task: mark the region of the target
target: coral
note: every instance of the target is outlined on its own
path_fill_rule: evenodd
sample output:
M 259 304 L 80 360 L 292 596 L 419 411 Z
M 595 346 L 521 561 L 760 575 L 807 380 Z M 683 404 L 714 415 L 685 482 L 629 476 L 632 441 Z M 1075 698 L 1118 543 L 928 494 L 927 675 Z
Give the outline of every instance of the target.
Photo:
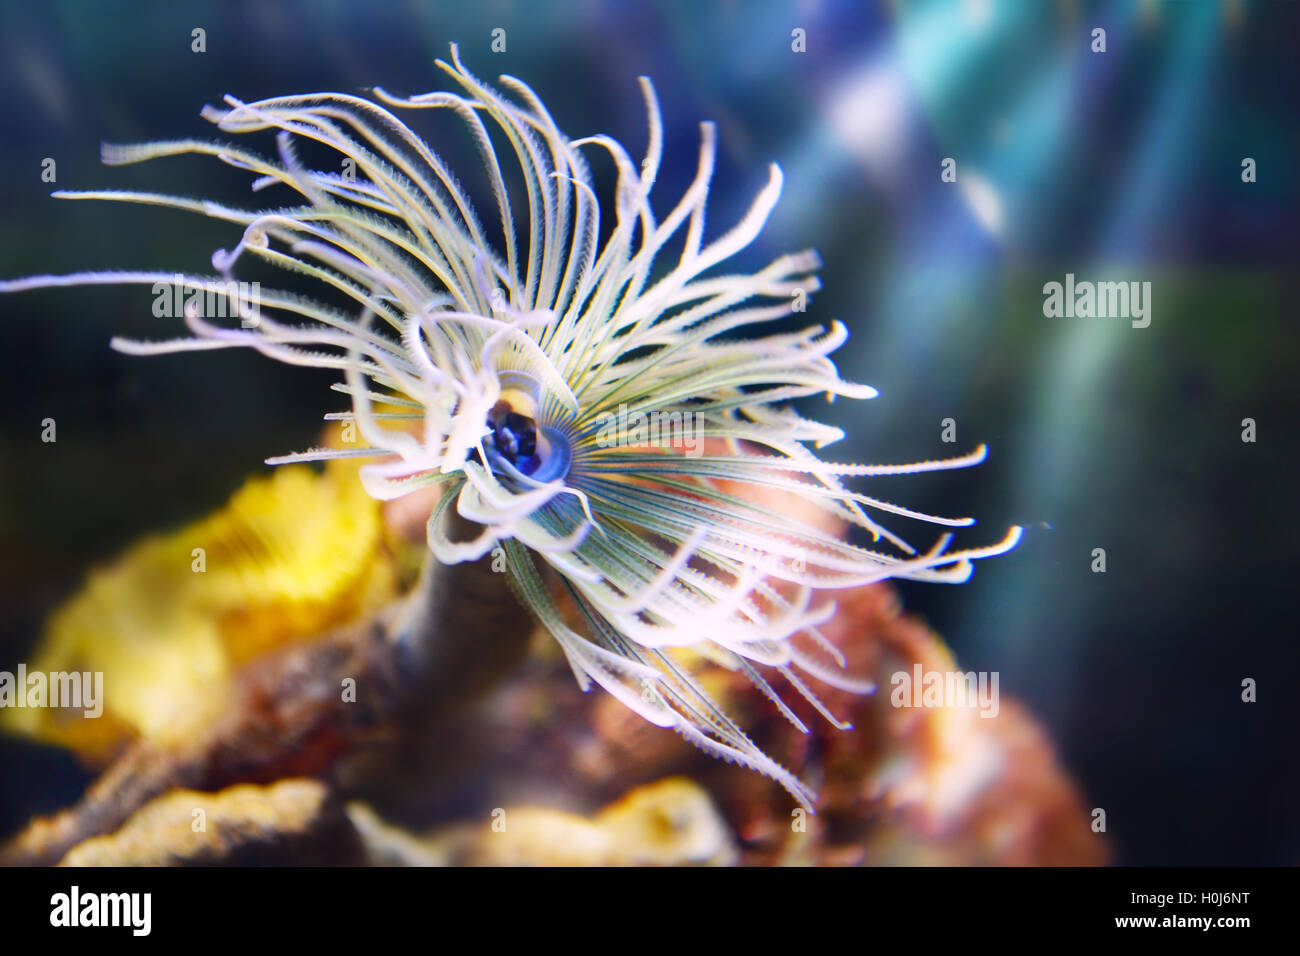
M 364 859 L 360 840 L 340 807 L 323 785 L 311 780 L 285 780 L 270 786 L 238 785 L 213 794 L 176 789 L 144 805 L 114 834 L 88 839 L 71 850 L 61 862 L 60 866 L 150 866 L 224 864 L 230 865 L 321 864 L 358 863 Z
M 103 761 L 133 737 L 164 744 L 185 739 L 222 713 L 235 669 L 268 650 L 298 640 L 312 640 L 349 621 L 374 612 L 397 598 L 399 568 L 385 540 L 378 506 L 359 488 L 354 465 L 337 461 L 320 474 L 303 465 L 248 480 L 218 512 L 176 531 L 145 538 L 108 566 L 92 571 L 84 587 L 50 617 L 29 670 L 102 672 L 107 690 L 103 717 L 87 718 L 79 711 L 46 708 L 0 709 L 0 728 L 71 747 L 93 761 Z
M 573 866 L 642 866 L 729 865 L 738 858 L 733 835 L 703 788 L 684 778 L 670 778 L 634 789 L 590 818 L 560 810 L 525 806 L 494 809 L 490 822 L 446 826 L 421 839 L 386 824 L 362 803 L 349 806 L 349 814 L 370 848 L 372 863 L 410 865 Z

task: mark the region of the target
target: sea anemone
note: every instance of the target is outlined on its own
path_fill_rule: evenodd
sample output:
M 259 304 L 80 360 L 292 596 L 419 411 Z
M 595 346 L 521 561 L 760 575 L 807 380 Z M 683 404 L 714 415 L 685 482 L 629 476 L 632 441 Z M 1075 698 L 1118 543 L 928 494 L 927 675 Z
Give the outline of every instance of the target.
M 715 270 L 757 237 L 778 198 L 783 178 L 777 166 L 738 225 L 705 242 L 705 213 L 715 155 L 714 127 L 703 123 L 696 175 L 677 205 L 660 221 L 649 203 L 664 145 L 659 106 L 649 79 L 640 80 L 648 118 L 648 147 L 640 164 L 608 135 L 569 140 L 528 85 L 503 75 L 509 98 L 468 73 L 452 46 L 451 63 L 438 62 L 462 90 L 399 98 L 375 88 L 372 99 L 333 93 L 279 97 L 202 111 L 223 133 L 277 131 L 278 161 L 227 143 L 181 140 L 102 149 L 110 166 L 182 154 L 206 154 L 255 175 L 254 190 L 281 184 L 296 193 L 295 205 L 249 211 L 199 199 L 122 191 L 58 192 L 55 196 L 138 202 L 188 210 L 244 226 L 237 246 L 213 254 L 214 276 L 151 272 L 86 272 L 0 282 L 0 291 L 100 283 L 185 287 L 184 319 L 194 337 L 160 342 L 113 341 L 114 348 L 137 356 L 246 345 L 282 362 L 340 370 L 352 411 L 326 416 L 354 421 L 367 447 L 311 450 L 268 460 L 274 464 L 356 456 L 375 459 L 359 471 L 368 494 L 384 500 L 437 486 L 426 538 L 441 566 L 495 557 L 521 601 L 557 639 L 584 690 L 594 681 L 646 719 L 710 752 L 769 775 L 809 807 L 814 795 L 797 777 L 763 753 L 709 697 L 692 671 L 703 661 L 742 671 L 796 727 L 806 728 L 764 674 L 773 672 L 837 726 L 804 677 L 861 693 L 873 688 L 844 671 L 842 655 L 817 630 L 836 610 L 820 593 L 893 578 L 960 583 L 971 574 L 972 561 L 1011 549 L 1021 529 L 988 546 L 949 551 L 951 532 L 921 553 L 876 519 L 886 514 L 950 528 L 974 522 L 923 514 L 846 488 L 842 479 L 957 469 L 983 460 L 985 448 L 948 460 L 884 466 L 826 462 L 812 451 L 842 438 L 841 430 L 800 416 L 788 403 L 811 395 L 869 399 L 875 390 L 842 380 L 829 356 L 848 336 L 841 322 L 758 336 L 755 327 L 796 314 L 819 285 L 815 252 L 784 255 L 749 275 Z M 442 158 L 389 109 L 450 109 L 471 132 L 495 199 L 495 228 L 487 230 Z M 352 301 L 344 310 L 279 290 L 242 294 L 231 270 L 245 255 L 308 277 Z M 602 211 L 585 153 L 602 151 L 618 173 L 608 234 L 601 242 Z M 296 156 L 297 139 L 314 141 L 338 152 L 339 172 L 307 168 Z M 240 322 L 212 323 L 201 302 L 223 296 Z M 775 492 L 798 498 L 802 512 L 758 503 Z M 871 548 L 825 529 L 842 525 L 869 532 Z M 670 241 L 682 248 L 674 263 L 657 261 Z M 527 217 L 516 219 L 519 195 L 526 197 Z

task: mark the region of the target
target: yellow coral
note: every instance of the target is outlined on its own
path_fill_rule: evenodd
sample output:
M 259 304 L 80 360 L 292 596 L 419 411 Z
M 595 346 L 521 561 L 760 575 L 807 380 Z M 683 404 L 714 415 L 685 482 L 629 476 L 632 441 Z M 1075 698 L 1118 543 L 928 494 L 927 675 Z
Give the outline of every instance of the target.
M 347 812 L 369 849 L 373 862 L 382 865 L 590 866 L 640 866 L 733 865 L 738 856 L 732 832 L 703 787 L 685 777 L 671 777 L 636 788 L 590 817 L 558 809 L 527 806 L 493 809 L 491 823 L 454 824 L 421 838 L 385 823 L 365 804 L 351 803 Z
M 0 712 L 0 727 L 73 748 L 91 758 L 104 758 L 131 734 L 159 744 L 176 743 L 220 713 L 234 668 L 266 650 L 295 640 L 310 639 L 393 599 L 397 590 L 395 563 L 385 544 L 379 507 L 363 490 L 353 465 L 335 461 L 321 475 L 305 466 L 278 469 L 269 476 L 250 479 L 221 510 L 176 532 L 142 539 L 110 566 L 92 571 L 85 586 L 51 616 L 28 671 L 103 671 L 105 704 L 102 718 L 87 718 L 78 710 L 9 707 Z
M 160 866 L 218 862 L 262 844 L 267 847 L 289 845 L 316 830 L 324 830 L 331 822 L 326 788 L 314 780 L 286 779 L 269 786 L 240 784 L 212 794 L 178 788 L 145 804 L 117 832 L 93 837 L 74 847 L 61 861 L 60 866 Z M 194 823 L 197 811 L 203 810 L 204 827 L 195 829 Z

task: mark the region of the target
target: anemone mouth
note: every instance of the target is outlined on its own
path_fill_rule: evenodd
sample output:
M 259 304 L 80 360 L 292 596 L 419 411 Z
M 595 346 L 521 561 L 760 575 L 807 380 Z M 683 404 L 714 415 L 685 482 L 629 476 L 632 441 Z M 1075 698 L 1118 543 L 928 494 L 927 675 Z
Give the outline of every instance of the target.
M 542 385 L 537 376 L 522 370 L 504 370 L 499 373 L 500 396 L 488 413 L 486 423 L 489 431 L 484 444 L 488 466 L 497 476 L 515 480 L 525 485 L 543 484 L 567 478 L 574 460 L 574 443 L 567 430 L 553 415 L 553 403 L 546 401 Z
M 515 411 L 507 403 L 500 402 L 487 419 L 491 433 L 485 445 L 489 466 L 496 475 L 528 484 L 544 484 L 568 477 L 573 462 L 573 444 L 563 430 L 552 425 L 538 424 L 535 419 Z
M 524 474 L 530 475 L 537 469 L 541 459 L 536 421 L 530 415 L 517 411 L 508 400 L 502 399 L 492 408 L 487 417 L 487 424 L 490 429 L 490 441 L 497 454 L 512 464 Z

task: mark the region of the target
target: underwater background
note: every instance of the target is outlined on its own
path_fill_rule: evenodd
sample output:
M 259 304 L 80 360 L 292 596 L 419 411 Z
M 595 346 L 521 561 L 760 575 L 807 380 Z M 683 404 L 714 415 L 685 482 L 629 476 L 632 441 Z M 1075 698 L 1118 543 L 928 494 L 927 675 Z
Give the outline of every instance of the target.
M 699 120 L 718 122 L 719 154 L 709 222 L 735 222 L 775 161 L 787 177 L 782 203 L 742 263 L 755 267 L 781 252 L 814 246 L 826 262 L 810 316 L 845 321 L 852 337 L 835 358 L 843 376 L 879 388 L 876 400 L 815 410 L 849 434 L 827 457 L 874 462 L 922 460 L 989 444 L 989 462 L 974 470 L 859 485 L 922 510 L 979 515 L 986 530 L 1022 523 L 1029 532 L 1012 555 L 982 564 L 965 587 L 900 584 L 904 602 L 947 639 L 964 669 L 989 671 L 1043 723 L 1090 807 L 1105 808 L 1117 862 L 1137 864 L 1276 864 L 1300 862 L 1300 708 L 1294 577 L 1300 402 L 1297 60 L 1300 8 L 1287 2 L 906 2 L 536 3 L 70 2 L 0 3 L 0 276 L 101 267 L 207 271 L 212 249 L 231 245 L 233 227 L 156 209 L 52 201 L 51 188 L 137 188 L 245 200 L 246 176 L 194 158 L 112 170 L 99 165 L 99 143 L 211 135 L 197 111 L 228 92 L 243 98 L 379 86 L 404 95 L 446 85 L 431 63 L 457 41 L 467 66 L 484 77 L 510 72 L 536 88 L 570 137 L 606 132 L 638 151 L 646 134 L 636 75 L 653 77 L 666 120 L 662 191 L 677 194 L 693 175 Z M 113 287 L 0 296 L 4 368 L 0 422 L 0 671 L 24 659 L 48 613 L 80 585 L 86 572 L 149 531 L 174 528 L 218 506 L 271 455 L 313 444 L 330 373 L 294 370 L 236 351 L 143 361 L 108 350 L 109 336 L 158 337 L 145 292 Z M 63 752 L 0 738 L 0 834 L 73 800 L 88 776 Z M 1066 277 L 1151 282 L 1151 323 L 1044 316 L 1042 287 Z M 40 442 L 42 419 L 57 419 L 58 443 Z M 1243 679 L 1258 680 L 1258 703 L 1241 702 Z M 940 180 L 944 158 L 956 158 L 957 183 Z M 57 160 L 56 184 L 41 181 L 45 158 Z M 206 30 L 206 52 L 191 52 L 193 28 Z M 1256 420 L 1257 441 L 1242 442 L 1242 419 Z M 1107 572 L 1093 573 L 1094 548 L 1106 549 Z M 1256 160 L 1256 181 L 1242 182 L 1243 158 Z M 1106 29 L 1105 53 L 1090 50 L 1096 27 Z M 806 30 L 806 52 L 792 51 L 792 30 Z M 941 441 L 946 418 L 956 424 L 956 445 Z

